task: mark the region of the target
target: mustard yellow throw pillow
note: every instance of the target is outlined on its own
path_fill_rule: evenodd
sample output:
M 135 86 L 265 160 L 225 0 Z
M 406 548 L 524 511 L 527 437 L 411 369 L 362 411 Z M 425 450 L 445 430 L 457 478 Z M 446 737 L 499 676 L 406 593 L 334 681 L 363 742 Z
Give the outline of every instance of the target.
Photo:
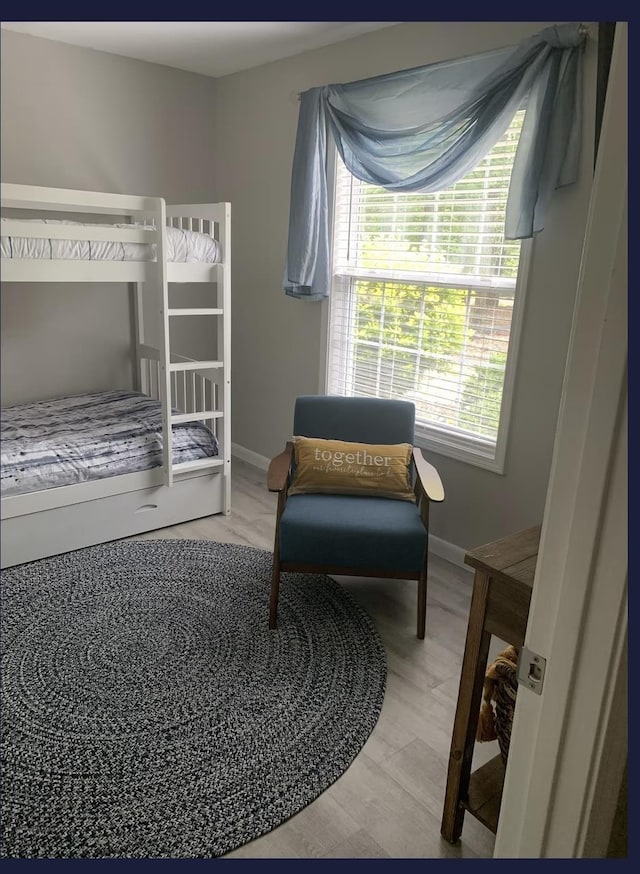
M 415 501 L 415 495 L 411 483 L 409 473 L 413 447 L 409 443 L 391 444 L 369 444 L 293 436 L 296 470 L 294 480 L 288 491 L 289 495 L 309 493 L 363 495 Z

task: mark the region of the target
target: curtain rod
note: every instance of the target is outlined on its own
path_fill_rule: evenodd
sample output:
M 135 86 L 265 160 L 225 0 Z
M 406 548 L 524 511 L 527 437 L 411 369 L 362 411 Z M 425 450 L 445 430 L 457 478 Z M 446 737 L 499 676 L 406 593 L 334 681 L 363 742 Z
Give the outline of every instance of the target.
M 578 27 L 578 33 L 580 37 L 590 38 L 590 31 L 589 27 L 582 23 L 580 23 Z M 297 92 L 295 96 L 296 96 L 297 101 L 300 101 L 303 92 Z

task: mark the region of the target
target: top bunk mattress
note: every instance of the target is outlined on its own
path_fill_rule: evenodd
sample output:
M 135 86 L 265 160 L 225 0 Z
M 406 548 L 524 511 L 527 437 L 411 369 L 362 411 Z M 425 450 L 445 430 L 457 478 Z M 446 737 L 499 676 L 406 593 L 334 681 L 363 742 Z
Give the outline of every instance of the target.
M 0 254 L 3 259 L 74 260 L 89 261 L 156 261 L 156 244 L 106 241 L 68 240 L 3 235 L 1 227 L 9 219 L 1 218 L 0 223 Z M 218 242 L 209 235 L 198 232 L 167 226 L 166 233 L 167 261 L 177 263 L 216 263 L 220 262 L 221 248 Z M 21 219 L 27 235 L 29 224 L 59 224 L 89 227 L 131 229 L 137 227 L 150 227 L 145 225 L 125 224 L 108 224 L 86 223 L 52 219 Z
M 161 403 L 139 392 L 114 390 L 89 393 L 2 408 L 0 422 L 1 476 L 1 493 L 3 497 L 145 470 L 162 465 L 162 422 Z M 174 464 L 218 455 L 218 442 L 212 431 L 201 422 L 176 423 L 172 427 L 172 452 Z

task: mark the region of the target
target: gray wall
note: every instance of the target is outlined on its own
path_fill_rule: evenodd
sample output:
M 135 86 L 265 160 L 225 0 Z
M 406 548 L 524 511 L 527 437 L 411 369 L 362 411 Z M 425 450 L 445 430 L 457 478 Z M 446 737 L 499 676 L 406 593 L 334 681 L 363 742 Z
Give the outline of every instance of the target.
M 133 194 L 162 195 L 169 202 L 203 202 L 215 200 L 214 167 L 213 80 L 161 66 L 1 30 L 1 178 L 6 182 Z M 4 405 L 66 393 L 131 386 L 129 288 L 121 284 L 78 286 L 7 284 L 2 292 L 2 401 Z M 174 348 L 187 354 L 202 345 L 202 320 L 193 339 L 185 335 L 186 324 L 174 331 Z
M 12 33 L 2 32 L 2 177 L 4 181 L 162 195 L 180 201 L 230 200 L 232 204 L 232 326 L 233 441 L 267 458 L 279 452 L 289 435 L 295 396 L 319 391 L 325 304 L 291 300 L 281 290 L 287 231 L 290 177 L 298 110 L 297 92 L 315 85 L 350 80 L 512 44 L 545 26 L 540 22 L 412 22 L 217 80 Z M 568 342 L 591 179 L 594 114 L 596 44 L 591 39 L 585 53 L 585 132 L 581 176 L 578 184 L 556 193 L 545 230 L 534 243 L 505 474 L 501 476 L 431 453 L 442 476 L 448 499 L 432 511 L 432 533 L 467 548 L 541 521 Z M 130 378 L 122 360 L 129 341 L 127 296 L 115 294 L 116 286 L 60 293 L 46 285 L 36 290 L 15 287 L 3 293 L 2 353 L 11 374 L 3 376 L 4 403 L 91 387 L 102 388 Z
M 217 143 L 218 197 L 232 202 L 233 230 L 233 347 L 233 441 L 267 458 L 279 452 L 289 435 L 295 395 L 318 392 L 325 304 L 291 300 L 280 291 L 287 234 L 290 175 L 298 112 L 297 92 L 329 82 L 346 81 L 512 44 L 544 27 L 544 23 L 511 22 L 437 23 L 415 22 L 378 31 L 353 40 L 217 80 L 217 119 L 223 135 Z M 448 498 L 432 510 L 432 533 L 465 548 L 480 544 L 541 521 L 568 342 L 589 193 L 592 164 L 596 44 L 590 40 L 585 57 L 585 126 L 583 164 L 579 184 L 556 193 L 546 228 L 534 243 L 505 474 L 499 475 L 434 454 L 430 455 L 441 474 Z

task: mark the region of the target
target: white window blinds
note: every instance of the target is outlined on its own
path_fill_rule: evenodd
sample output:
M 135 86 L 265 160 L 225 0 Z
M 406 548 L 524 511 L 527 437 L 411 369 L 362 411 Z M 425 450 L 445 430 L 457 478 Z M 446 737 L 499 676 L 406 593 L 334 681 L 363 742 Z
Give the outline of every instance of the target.
M 439 438 L 485 446 L 483 453 L 489 457 L 498 437 L 520 254 L 520 241 L 505 241 L 503 236 L 507 191 L 524 113 L 518 113 L 505 135 L 475 169 L 448 190 L 432 194 L 393 193 L 356 180 L 337 157 L 334 218 L 333 285 L 331 305 L 327 389 L 333 394 L 391 397 L 413 400 L 416 405 L 417 433 L 437 430 Z

